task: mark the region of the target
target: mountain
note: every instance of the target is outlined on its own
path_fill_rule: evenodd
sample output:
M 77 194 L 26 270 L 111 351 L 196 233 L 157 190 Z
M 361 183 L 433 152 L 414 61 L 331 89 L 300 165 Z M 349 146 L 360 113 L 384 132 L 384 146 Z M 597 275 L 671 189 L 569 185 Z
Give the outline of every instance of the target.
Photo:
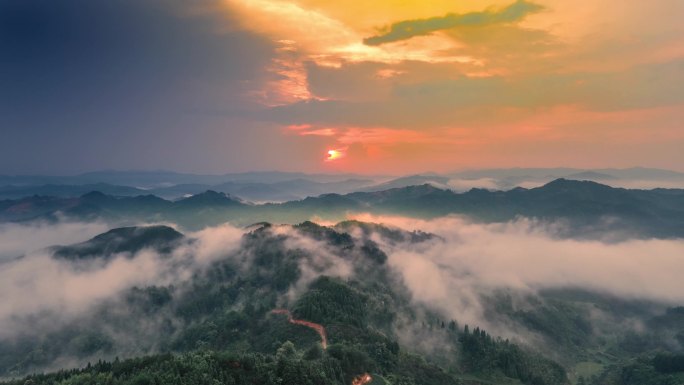
M 57 246 L 52 248 L 53 255 L 57 258 L 68 259 L 80 259 L 96 257 L 110 258 L 113 254 L 126 253 L 130 256 L 143 249 L 151 249 L 161 253 L 169 253 L 183 237 L 183 235 L 169 226 L 145 226 L 143 227 L 129 227 L 113 229 L 82 243 L 68 246 Z
M 116 228 L 82 243 L 52 249 L 61 268 L 58 278 L 70 284 L 106 277 L 110 268 L 123 283 L 130 277 L 120 275 L 121 260 L 133 263 L 137 274 L 148 274 L 145 279 L 99 299 L 81 312 L 62 308 L 14 316 L 13 334 L 0 334 L 0 374 L 8 384 L 76 384 L 232 383 L 349 385 L 366 374 L 374 384 L 561 385 L 577 384 L 632 385 L 678 384 L 684 374 L 684 308 L 651 301 L 621 298 L 604 293 L 563 286 L 541 290 L 506 288 L 452 294 L 481 310 L 483 319 L 473 320 L 467 313 L 455 312 L 455 319 L 427 302 L 416 301 L 414 290 L 429 290 L 431 282 L 409 287 L 387 254 L 404 250 L 423 250 L 427 243 L 447 243 L 430 233 L 406 231 L 376 223 L 346 221 L 330 227 L 306 221 L 295 226 L 262 224 L 243 234 L 234 248 L 219 247 L 206 253 L 207 241 L 218 239 L 213 235 L 184 235 L 166 226 Z M 111 263 L 79 270 L 81 262 L 106 257 Z M 547 188 L 560 195 L 568 193 L 568 181 L 560 181 Z M 158 252 L 153 265 L 136 262 Z M 585 184 L 585 193 L 591 195 L 603 188 Z M 43 374 L 47 368 L 78 368 Z M 485 322 L 499 331 L 486 330 L 476 322 Z M 406 267 L 411 271 L 421 268 L 419 264 Z M 507 336 L 496 334 L 507 329 Z
M 0 186 L 0 199 L 15 199 L 35 195 L 71 198 L 77 197 L 92 191 L 98 191 L 108 195 L 124 197 L 150 194 L 173 200 L 197 194 L 209 190 L 226 193 L 252 202 L 274 201 L 279 202 L 300 199 L 310 196 L 316 196 L 327 193 L 348 193 L 374 183 L 371 179 L 350 179 L 321 182 L 302 178 L 281 180 L 275 177 L 276 182 L 250 182 L 248 177 L 245 181 L 230 180 L 215 184 L 201 183 L 183 183 L 167 185 L 171 182 L 161 182 L 162 187 L 157 187 L 146 189 L 106 183 L 23 185 L 14 185 Z M 141 182 L 129 175 L 119 181 L 130 183 Z M 170 180 L 188 180 L 188 178 L 176 178 Z M 142 185 L 156 185 L 153 183 L 138 183 Z M 147 181 L 159 181 L 155 177 Z M 212 181 L 211 178 L 204 178 L 205 181 Z M 290 175 L 285 173 L 282 177 Z
M 592 171 L 583 171 L 585 172 L 580 172 L 572 174 L 565 176 L 565 179 L 577 180 L 598 181 L 609 181 L 619 179 L 615 176 L 603 173 Z
M 100 192 L 95 191 L 86 194 L 76 199 L 66 199 L 65 201 L 69 203 L 65 208 L 52 213 L 46 216 L 49 220 L 57 216 L 63 215 L 69 218 L 78 218 L 88 220 L 98 219 L 107 220 L 115 220 L 126 219 L 141 220 L 146 217 L 149 220 L 160 220 L 163 216 L 174 204 L 153 195 L 141 195 L 133 197 L 115 197 L 104 194 Z
M 375 223 L 371 223 L 354 220 L 347 220 L 336 224 L 333 228 L 338 231 L 360 235 L 361 238 L 367 241 L 375 234 L 379 234 L 384 239 L 394 243 L 418 243 L 435 239 L 436 235 L 417 230 L 409 232 Z
M 207 207 L 222 207 L 239 206 L 243 204 L 240 201 L 221 192 L 217 192 L 212 190 L 210 190 L 176 201 L 174 206 L 185 208 L 189 208 L 193 209 Z
M 346 194 L 353 192 L 373 192 L 424 184 L 431 184 L 442 189 L 453 188 L 463 192 L 475 186 L 498 190 L 506 190 L 518 187 L 536 187 L 559 178 L 594 181 L 609 184 L 614 187 L 645 188 L 665 187 L 678 188 L 684 187 L 684 174 L 668 170 L 641 168 L 617 169 L 526 168 L 474 170 L 445 174 L 428 173 L 401 177 L 392 179 L 385 176 L 363 176 L 352 174 L 313 174 L 282 172 L 255 172 L 214 175 L 191 174 L 166 171 L 100 171 L 71 176 L 0 176 L 0 199 L 16 199 L 33 195 L 75 198 L 90 191 L 98 191 L 115 196 L 135 196 L 148 193 L 171 201 L 210 190 L 226 193 L 244 200 L 254 202 L 283 202 L 331 193 Z
M 305 179 L 323 183 L 331 183 L 357 179 L 370 179 L 375 180 L 383 176 L 362 176 L 355 174 L 311 174 L 296 172 L 281 172 L 275 171 L 220 174 L 194 174 L 160 170 L 154 171 L 136 171 L 102 170 L 75 175 L 63 176 L 29 175 L 0 175 L 0 186 L 6 185 L 25 186 L 36 186 L 48 184 L 65 185 L 78 185 L 102 183 L 148 189 L 163 188 L 183 184 L 202 184 L 211 186 L 227 182 L 246 183 L 259 183 L 270 184 L 300 179 Z
M 304 198 L 310 196 L 314 196 L 331 193 L 336 193 L 343 194 L 355 191 L 359 189 L 374 183 L 372 179 L 364 179 L 354 178 L 337 181 L 322 182 L 301 178 L 274 183 L 273 187 L 296 195 L 300 198 Z
M 173 202 L 149 195 L 133 197 L 114 197 L 95 192 L 84 195 L 77 199 L 37 197 L 0 201 L 0 221 L 22 221 L 40 219 L 54 219 L 60 216 L 75 219 L 96 219 L 130 222 L 141 220 L 171 221 L 191 229 L 228 222 L 243 226 L 262 221 L 277 223 L 296 223 L 315 217 L 336 221 L 344 220 L 352 213 L 367 213 L 389 215 L 401 215 L 419 218 L 432 218 L 453 214 L 464 215 L 476 221 L 489 222 L 503 222 L 522 217 L 535 219 L 545 223 L 562 223 L 558 230 L 563 236 L 602 237 L 610 232 L 639 237 L 654 237 L 667 238 L 684 236 L 684 190 L 670 189 L 636 190 L 616 188 L 594 182 L 558 179 L 540 187 L 531 189 L 517 188 L 506 191 L 492 191 L 476 188 L 460 194 L 428 184 L 371 192 L 358 192 L 346 194 L 327 194 L 283 203 L 254 205 L 244 203 L 223 193 L 209 191 Z
M 237 250 L 225 250 L 203 267 L 192 254 L 174 258 L 160 257 L 154 267 L 177 279 L 146 286 L 133 286 L 98 302 L 85 312 L 73 314 L 68 319 L 41 329 L 33 326 L 59 317 L 48 311 L 22 319 L 23 331 L 10 339 L 0 334 L 0 375 L 16 377 L 48 367 L 83 365 L 84 369 L 34 375 L 11 383 L 53 384 L 88 383 L 136 384 L 143 383 L 206 383 L 212 378 L 216 383 L 351 384 L 354 379 L 367 375 L 377 383 L 417 383 L 430 385 L 455 384 L 466 378 L 471 384 L 487 383 L 493 380 L 534 385 L 568 385 L 566 370 L 559 364 L 526 346 L 497 339 L 478 327 L 469 328 L 413 303 L 407 288 L 397 279 L 387 261 L 387 256 L 377 243 L 355 237 L 353 229 L 360 227 L 398 236 L 405 246 L 425 242 L 399 230 L 375 224 L 348 223 L 332 228 L 307 221 L 295 226 L 263 226 L 245 234 Z M 174 250 L 183 236 L 166 227 L 117 228 L 80 244 L 56 249 L 60 259 L 70 267 L 99 255 L 130 259 L 143 258 L 131 250 L 162 245 Z M 442 342 L 442 346 L 427 350 L 404 341 L 402 335 L 410 331 Z M 340 277 L 329 265 L 333 263 L 347 266 L 349 270 Z M 89 274 L 102 274 L 101 270 L 76 271 L 80 280 Z M 316 252 L 315 243 L 325 247 L 329 254 Z M 188 238 L 189 247 L 203 242 Z M 99 269 L 118 269 L 112 263 Z M 123 250 L 129 253 L 124 257 L 115 254 Z
M 534 179 L 545 178 L 565 178 L 575 174 L 581 174 L 586 172 L 607 175 L 617 178 L 624 179 L 656 180 L 679 179 L 684 179 L 684 173 L 668 170 L 651 168 L 635 167 L 633 168 L 618 169 L 614 168 L 594 169 L 558 168 L 521 168 L 499 169 L 491 169 L 469 170 L 452 173 L 448 176 L 455 177 L 480 178 L 485 178 L 485 177 L 498 179 L 517 178 L 530 178 Z
M 285 189 L 279 188 L 272 184 L 249 182 L 227 182 L 211 187 L 214 189 L 228 193 L 248 200 L 257 202 L 264 201 L 284 201 L 296 199 L 301 199 L 299 195 L 290 192 Z
M 473 179 L 480 178 L 493 178 L 497 179 L 516 178 L 558 178 L 582 172 L 589 170 L 570 168 L 509 168 L 507 169 L 481 169 L 460 171 L 450 174 L 451 177 L 464 177 Z
M 651 180 L 684 180 L 684 173 L 668 170 L 652 168 L 634 167 L 635 168 L 617 169 L 601 169 L 593 170 L 599 173 L 609 174 L 622 179 Z
M 283 172 L 271 171 L 269 172 L 253 172 L 226 174 L 223 176 L 228 180 L 239 182 L 254 183 L 269 183 L 269 184 L 301 179 L 309 180 L 321 183 L 332 183 L 360 179 L 360 180 L 381 178 L 384 176 L 372 175 L 368 176 L 356 174 L 348 173 L 322 174 L 311 174 L 296 172 Z
M 556 179 L 561 178 L 577 180 L 588 180 L 608 184 L 614 187 L 649 189 L 658 187 L 679 188 L 684 188 L 684 173 L 667 170 L 636 167 L 638 168 L 616 169 L 611 168 L 605 169 L 544 168 L 522 168 L 471 170 L 447 174 L 451 179 L 450 186 L 469 186 L 474 187 L 478 186 L 503 190 L 507 190 L 517 187 L 537 187 Z
M 606 231 L 625 231 L 637 236 L 676 237 L 684 236 L 684 190 L 631 190 L 611 187 L 593 182 L 559 179 L 538 188 L 528 189 L 518 188 L 507 191 L 493 191 L 474 189 L 461 194 L 439 189 L 430 185 L 416 186 L 371 193 L 354 193 L 339 197 L 337 205 L 345 205 L 347 211 L 365 211 L 373 213 L 403 215 L 424 218 L 432 218 L 449 214 L 461 214 L 484 222 L 499 222 L 512 220 L 518 217 L 536 218 L 545 222 L 563 221 L 568 225 L 567 234 L 586 236 L 599 235 Z M 312 212 L 325 214 L 330 204 L 313 200 L 307 206 Z M 289 202 L 283 206 L 297 206 L 299 202 Z
M 75 206 L 78 204 L 78 199 L 71 199 L 41 196 L 33 196 L 12 200 L 0 200 L 0 222 L 28 221 L 36 219 L 43 219 L 47 217 L 52 217 L 57 213 Z
M 436 175 L 411 175 L 413 176 L 402 177 L 360 189 L 357 191 L 364 192 L 369 192 L 382 191 L 392 189 L 425 184 L 431 184 L 446 189 L 450 178 Z
M 148 190 L 149 193 L 160 197 L 165 199 L 174 200 L 193 195 L 201 193 L 208 190 L 212 190 L 212 185 L 206 184 L 192 183 L 187 184 L 180 184 L 164 187 L 155 188 Z
M 335 192 L 344 193 L 355 191 L 359 188 L 374 183 L 370 180 L 362 179 L 355 179 L 327 182 L 320 182 L 300 178 L 268 183 L 260 182 L 238 181 L 233 180 L 213 185 L 201 184 L 182 184 L 166 187 L 152 189 L 148 192 L 167 199 L 175 199 L 189 194 L 193 195 L 208 190 L 223 192 L 242 199 L 253 202 L 281 202 L 300 199 L 310 196 L 317 196 L 322 194 Z
M 35 195 L 59 197 L 76 197 L 92 191 L 99 191 L 105 194 L 117 196 L 134 196 L 146 193 L 145 190 L 132 187 L 107 184 L 108 183 L 96 183 L 94 184 L 70 185 L 63 185 L 51 184 L 35 186 L 14 186 L 12 185 L 0 187 L 0 199 L 13 199 Z

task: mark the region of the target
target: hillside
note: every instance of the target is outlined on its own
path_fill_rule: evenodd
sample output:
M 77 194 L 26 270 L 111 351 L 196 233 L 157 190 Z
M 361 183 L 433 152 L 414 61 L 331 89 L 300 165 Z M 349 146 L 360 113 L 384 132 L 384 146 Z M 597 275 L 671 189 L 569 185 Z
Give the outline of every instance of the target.
M 81 276 L 112 268 L 122 260 L 155 262 L 153 283 L 131 286 L 63 319 L 58 310 L 20 316 L 13 337 L 0 337 L 0 375 L 15 377 L 52 368 L 79 367 L 84 368 L 37 375 L 8 383 L 65 384 L 101 382 L 115 384 L 197 383 L 350 384 L 355 377 L 368 372 L 378 384 L 568 384 L 596 378 L 596 384 L 641 384 L 645 374 L 625 380 L 626 374 L 638 370 L 665 384 L 678 375 L 684 332 L 680 310 L 655 302 L 641 302 L 589 291 L 562 287 L 533 293 L 510 289 L 477 292 L 486 324 L 506 333 L 505 338 L 458 318 L 451 318 L 438 308 L 417 299 L 388 257 L 388 253 L 445 242 L 437 236 L 419 231 L 410 232 L 378 224 L 349 221 L 328 228 L 308 221 L 295 226 L 256 225 L 232 247 L 220 246 L 206 255 L 206 239 L 189 237 L 165 226 L 114 229 L 81 244 L 51 249 L 54 260 Z M 648 326 L 647 330 L 611 323 L 611 319 L 631 319 Z M 83 271 L 80 263 L 107 257 L 110 263 Z M 308 325 L 323 329 L 328 343 L 321 345 L 321 336 Z M 38 326 L 59 318 L 50 327 Z
M 26 329 L 18 339 L 1 339 L 0 344 L 0 371 L 5 376 L 15 376 L 70 360 L 75 363 L 101 362 L 85 369 L 31 377 L 33 383 L 68 383 L 108 378 L 114 383 L 141 383 L 145 377 L 153 384 L 175 378 L 191 383 L 207 376 L 220 381 L 271 383 L 278 378 L 284 383 L 349 384 L 355 376 L 365 373 L 397 383 L 448 384 L 469 373 L 476 377 L 517 378 L 527 384 L 557 384 L 566 382 L 565 371 L 559 365 L 524 347 L 494 338 L 477 328 L 470 332 L 454 320 L 442 319 L 413 306 L 405 289 L 386 264 L 387 257 L 375 242 L 307 222 L 300 225 L 275 228 L 265 225 L 245 235 L 238 250 L 217 259 L 205 268 L 196 269 L 189 280 L 162 286 L 132 287 L 114 298 L 101 303 L 91 311 L 49 332 Z M 123 248 L 130 251 L 141 248 L 141 237 L 149 241 L 143 247 L 156 249 L 165 238 L 170 248 L 181 234 L 164 227 L 115 229 L 83 244 L 55 249 L 55 258 L 73 261 L 92 254 L 108 255 Z M 398 322 L 406 328 L 444 339 L 448 355 L 416 349 L 401 342 L 397 328 Z M 347 223 L 338 227 L 349 230 L 357 226 L 381 230 L 396 242 L 424 242 L 430 237 L 358 223 Z M 290 309 L 294 318 L 320 325 L 327 332 L 328 344 L 322 348 L 317 332 L 291 322 L 272 311 L 280 308 Z M 335 256 L 320 261 L 310 249 L 293 246 L 306 238 L 329 249 Z M 351 270 L 346 276 L 331 275 L 331 263 L 347 265 Z M 102 362 L 106 358 L 136 356 L 142 353 L 163 354 L 126 361 Z M 489 360 L 495 356 L 505 359 L 505 365 Z M 307 276 L 307 271 L 315 271 L 317 276 Z M 132 253 L 125 258 L 141 258 Z M 166 352 L 187 353 L 170 356 Z
M 330 194 L 277 204 L 248 204 L 223 193 L 209 191 L 176 201 L 170 201 L 150 195 L 118 198 L 95 192 L 86 194 L 78 198 L 30 197 L 14 200 L 0 201 L 0 221 L 54 220 L 60 216 L 75 220 L 105 220 L 115 224 L 133 224 L 143 221 L 171 221 L 187 228 L 196 228 L 228 222 L 242 226 L 261 221 L 277 223 L 296 223 L 313 218 L 341 221 L 356 213 L 368 213 L 380 215 L 400 215 L 418 218 L 433 218 L 452 214 L 465 216 L 477 222 L 505 222 L 521 217 L 533 219 L 549 224 L 559 224 L 559 236 L 601 238 L 605 236 L 671 238 L 684 236 L 684 190 L 670 189 L 637 190 L 611 187 L 593 182 L 558 179 L 540 187 L 529 189 L 517 188 L 506 191 L 492 191 L 476 188 L 460 194 L 426 184 L 372 192 L 359 192 L 342 195 Z

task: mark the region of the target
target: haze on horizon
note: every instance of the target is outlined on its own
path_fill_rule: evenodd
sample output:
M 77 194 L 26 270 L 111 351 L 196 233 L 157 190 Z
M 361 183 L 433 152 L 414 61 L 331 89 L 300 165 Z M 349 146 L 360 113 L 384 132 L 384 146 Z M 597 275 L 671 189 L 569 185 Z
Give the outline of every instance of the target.
M 70 174 L 101 169 L 163 169 L 201 173 L 219 173 L 264 170 L 395 174 L 493 167 L 556 167 L 599 168 L 644 166 L 684 171 L 684 24 L 684 2 L 677 0 L 642 2 L 545 0 L 407 1 L 341 2 L 318 0 L 157 0 L 83 1 L 0 0 L 0 174 Z

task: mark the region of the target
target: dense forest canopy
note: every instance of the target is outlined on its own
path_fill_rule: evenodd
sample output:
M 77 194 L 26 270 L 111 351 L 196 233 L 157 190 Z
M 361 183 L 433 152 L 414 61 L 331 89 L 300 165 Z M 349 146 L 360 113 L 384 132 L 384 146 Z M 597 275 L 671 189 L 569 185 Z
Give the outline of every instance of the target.
M 559 287 L 533 292 L 503 287 L 451 292 L 448 296 L 477 295 L 472 299 L 481 310 L 476 321 L 467 313 L 449 312 L 439 303 L 426 301 L 396 259 L 412 249 L 428 255 L 431 247 L 454 247 L 457 243 L 433 233 L 350 220 L 326 227 L 309 221 L 293 226 L 261 223 L 244 230 L 222 227 L 184 234 L 167 226 L 117 228 L 74 245 L 46 249 L 50 261 L 80 277 L 112 269 L 125 262 L 140 270 L 148 262 L 155 270 L 155 276 L 117 289 L 110 295 L 94 297 L 87 307 L 73 310 L 51 308 L 12 316 L 12 332 L 0 338 L 0 372 L 13 383 L 54 384 L 161 384 L 166 383 L 349 384 L 367 373 L 375 384 L 560 384 L 569 383 L 622 384 L 677 383 L 682 372 L 683 318 L 681 308 L 653 301 L 623 299 L 607 293 Z M 56 368 L 81 367 L 45 374 L 33 374 Z M 632 325 L 611 323 L 619 318 L 631 319 Z M 421 269 L 420 263 L 408 266 L 408 270 Z M 420 254 L 408 254 L 409 262 Z

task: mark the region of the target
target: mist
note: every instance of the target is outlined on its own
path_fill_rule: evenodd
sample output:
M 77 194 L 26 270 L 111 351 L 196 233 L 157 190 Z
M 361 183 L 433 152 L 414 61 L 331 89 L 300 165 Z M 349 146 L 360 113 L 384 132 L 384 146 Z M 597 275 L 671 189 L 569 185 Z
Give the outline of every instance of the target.
M 144 249 L 134 254 L 122 253 L 105 256 L 96 256 L 87 260 L 72 261 L 54 258 L 49 249 L 32 250 L 38 246 L 46 246 L 54 242 L 63 244 L 84 241 L 108 229 L 100 223 L 69 223 L 64 224 L 31 226 L 17 225 L 3 225 L 3 237 L 15 236 L 14 242 L 5 248 L 7 255 L 18 254 L 23 257 L 5 261 L 0 267 L 0 337 L 7 337 L 26 332 L 25 319 L 42 314 L 49 314 L 50 321 L 46 327 L 56 328 L 69 322 L 84 314 L 95 305 L 114 298 L 125 290 L 137 286 L 167 285 L 187 281 L 195 271 L 203 268 L 216 259 L 230 255 L 238 250 L 244 230 L 228 225 L 223 225 L 186 234 L 188 241 L 183 243 L 168 255 L 162 255 L 152 249 Z M 31 242 L 31 236 L 44 236 L 39 243 Z
M 387 253 L 389 265 L 401 274 L 404 283 L 410 290 L 414 301 L 436 308 L 448 317 L 472 324 L 487 325 L 482 297 L 503 289 L 525 294 L 535 294 L 545 289 L 564 288 L 576 288 L 610 295 L 629 300 L 644 300 L 673 305 L 684 303 L 684 283 L 681 279 L 681 273 L 684 269 L 684 240 L 629 239 L 618 242 L 607 242 L 557 238 L 558 228 L 563 224 L 549 225 L 525 219 L 495 224 L 477 224 L 460 217 L 447 217 L 428 221 L 399 217 L 384 217 L 361 215 L 355 219 L 394 226 L 408 231 L 421 230 L 436 234 L 438 238 L 421 243 L 392 245 L 376 235 L 375 239 Z
M 296 252 L 299 271 L 298 278 L 277 299 L 277 306 L 291 307 L 318 277 L 325 275 L 362 283 L 376 279 L 374 273 L 383 274 L 395 294 L 413 305 L 410 313 L 400 313 L 394 324 L 396 335 L 405 346 L 439 356 L 453 356 L 453 346 L 441 342 L 443 329 L 427 330 L 423 326 L 436 318 L 482 327 L 494 335 L 517 340 L 539 347 L 545 344 L 539 335 L 512 321 L 491 316 L 491 304 L 488 299 L 503 291 L 513 296 L 513 306 L 530 306 L 525 297 L 538 295 L 546 289 L 577 288 L 629 300 L 642 300 L 667 306 L 684 303 L 684 283 L 680 278 L 684 265 L 684 240 L 628 239 L 602 241 L 561 238 L 563 223 L 551 224 L 524 219 L 494 224 L 474 223 L 465 218 L 453 216 L 430 220 L 364 214 L 352 218 L 409 231 L 418 230 L 436 235 L 415 241 L 388 239 L 380 232 L 366 233 L 352 226 L 349 233 L 357 246 L 364 245 L 370 237 L 388 257 L 385 264 L 370 261 L 358 248 L 338 247 L 321 238 L 316 240 L 303 229 L 286 225 L 263 229 L 270 237 L 282 237 L 284 250 Z M 0 338 L 7 341 L 25 334 L 42 336 L 65 327 L 95 327 L 117 344 L 110 353 L 125 357 L 157 351 L 163 322 L 183 323 L 169 308 L 144 314 L 127 304 L 124 294 L 134 287 L 144 288 L 152 286 L 171 288 L 174 298 L 180 298 L 198 274 L 210 268 L 214 262 L 231 260 L 238 272 L 248 272 L 253 256 L 244 243 L 245 230 L 226 224 L 185 234 L 186 238 L 171 251 L 164 254 L 152 249 L 71 261 L 52 257 L 50 249 L 40 248 L 54 242 L 62 244 L 84 241 L 108 229 L 100 223 L 60 223 L 50 226 L 3 225 L 3 236 L 15 242 L 4 248 L 6 255 L 23 255 L 5 259 L 0 266 Z M 624 323 L 621 327 L 637 330 L 641 327 L 638 320 L 616 320 L 598 311 L 591 314 L 597 325 Z M 100 324 L 100 311 L 115 319 L 136 319 L 135 331 Z M 48 368 L 82 365 L 87 358 L 63 355 Z M 38 244 L 30 239 L 37 234 L 44 236 Z M 238 300 L 233 306 L 239 311 L 242 305 Z
M 0 223 L 0 262 L 21 256 L 29 252 L 39 250 L 52 245 L 61 244 L 69 244 L 83 241 L 103 232 L 109 228 L 106 224 L 99 222 L 68 222 L 62 221 L 57 223 L 47 222 L 33 222 L 25 224 L 5 223 Z
M 504 288 L 523 293 L 534 293 L 551 288 L 580 288 L 625 298 L 676 304 L 684 302 L 684 285 L 680 272 L 684 270 L 684 240 L 629 239 L 618 242 L 607 242 L 559 238 L 556 234 L 563 224 L 551 225 L 524 219 L 498 224 L 477 224 L 460 217 L 447 217 L 433 220 L 359 215 L 354 219 L 394 226 L 408 231 L 422 230 L 439 236 L 431 240 L 417 243 L 392 244 L 376 233 L 373 238 L 387 254 L 389 266 L 398 273 L 416 301 L 434 306 L 452 318 L 470 322 L 482 320 L 481 296 Z M 7 322 L 42 311 L 59 309 L 61 314 L 75 314 L 130 287 L 168 284 L 187 280 L 192 272 L 238 251 L 244 230 L 226 224 L 185 235 L 194 241 L 183 243 L 168 256 L 162 256 L 152 250 L 143 250 L 133 255 L 122 254 L 108 257 L 106 264 L 101 257 L 78 262 L 78 269 L 70 262 L 52 258 L 50 251 L 39 248 L 56 243 L 66 244 L 85 240 L 107 229 L 102 223 L 66 223 L 54 225 L 3 225 L 0 229 L 3 256 L 25 256 L 17 259 L 6 259 L 0 270 L 0 324 L 5 334 L 12 330 Z M 347 279 L 353 276 L 355 261 L 336 255 L 334 249 L 287 226 L 279 226 L 272 229 L 273 234 L 287 236 L 286 248 L 307 250 L 299 265 L 302 278 L 290 289 L 288 302 L 294 300 L 321 274 Z

